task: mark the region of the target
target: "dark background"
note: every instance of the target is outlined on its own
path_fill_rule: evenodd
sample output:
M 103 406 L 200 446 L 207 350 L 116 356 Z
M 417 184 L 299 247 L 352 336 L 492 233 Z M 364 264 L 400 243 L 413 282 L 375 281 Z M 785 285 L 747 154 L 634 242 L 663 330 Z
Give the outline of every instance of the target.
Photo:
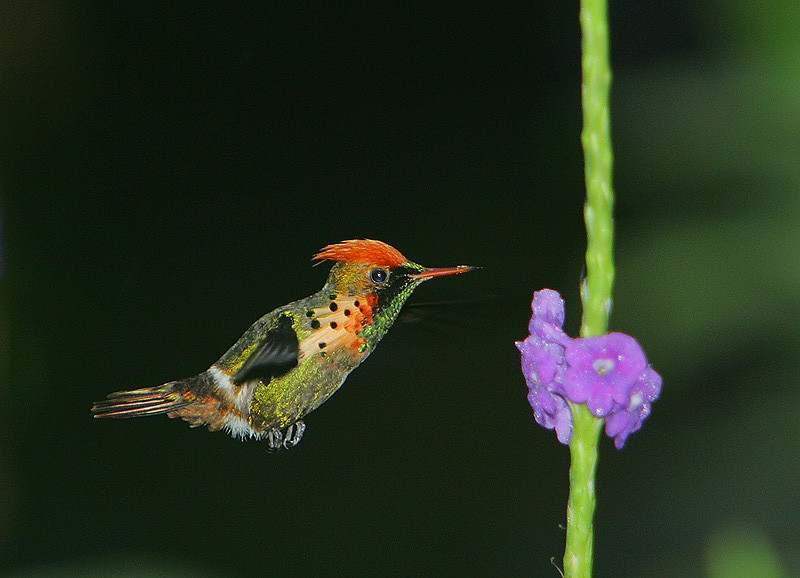
M 0 570 L 11 576 L 483 575 L 556 576 L 563 548 L 568 451 L 532 419 L 514 341 L 525 336 L 532 290 L 557 287 L 567 298 L 568 329 L 574 333 L 581 313 L 577 292 L 584 248 L 577 3 L 368 3 L 334 7 L 312 2 L 232 3 L 212 9 L 188 3 L 12 2 L 0 6 L 0 189 L 3 224 L 0 443 Z M 621 453 L 602 439 L 595 546 L 597 576 L 734 576 L 786 576 L 800 573 L 800 479 L 798 407 L 800 280 L 800 91 L 799 8 L 793 3 L 625 1 L 611 3 L 618 274 L 612 328 L 637 335 L 665 384 L 652 416 Z M 156 384 L 203 370 L 265 311 L 318 290 L 328 267 L 310 268 L 309 257 L 324 244 L 355 237 L 379 238 L 428 266 L 481 264 L 481 272 L 425 284 L 411 301 L 446 301 L 442 307 L 413 309 L 334 398 L 307 420 L 306 438 L 293 451 L 268 456 L 260 443 L 243 443 L 162 418 L 116 422 L 92 421 L 88 407 L 110 391 Z

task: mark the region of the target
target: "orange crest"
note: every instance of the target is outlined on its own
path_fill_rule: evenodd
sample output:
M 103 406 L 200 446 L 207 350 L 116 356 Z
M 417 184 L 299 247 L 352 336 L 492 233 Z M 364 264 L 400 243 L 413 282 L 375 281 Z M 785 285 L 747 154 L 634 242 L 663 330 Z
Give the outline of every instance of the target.
M 397 249 L 380 241 L 368 239 L 356 239 L 343 241 L 339 243 L 328 245 L 315 254 L 313 258 L 321 261 L 326 260 L 341 261 L 357 263 L 371 263 L 391 267 L 396 267 L 408 261 Z

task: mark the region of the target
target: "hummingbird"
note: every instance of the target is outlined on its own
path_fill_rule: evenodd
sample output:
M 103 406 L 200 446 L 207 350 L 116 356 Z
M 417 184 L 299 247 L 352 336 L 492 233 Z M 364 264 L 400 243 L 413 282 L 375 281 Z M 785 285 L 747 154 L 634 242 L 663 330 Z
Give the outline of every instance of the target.
M 369 239 L 355 239 L 325 246 L 313 256 L 313 260 L 334 262 L 324 286 L 317 293 L 277 308 L 257 320 L 226 353 L 206 370 L 194 376 L 151 387 L 115 392 L 92 406 L 94 418 L 130 418 L 165 414 L 171 418 L 180 417 L 194 427 L 205 426 L 212 431 L 224 430 L 236 439 L 265 439 L 269 451 L 292 448 L 300 441 L 305 430 L 304 417 L 319 407 L 337 391 L 350 373 L 368 357 L 393 324 L 404 304 L 418 285 L 432 278 L 468 272 L 476 268 L 464 265 L 441 268 L 428 268 L 409 260 L 395 248 L 383 242 Z

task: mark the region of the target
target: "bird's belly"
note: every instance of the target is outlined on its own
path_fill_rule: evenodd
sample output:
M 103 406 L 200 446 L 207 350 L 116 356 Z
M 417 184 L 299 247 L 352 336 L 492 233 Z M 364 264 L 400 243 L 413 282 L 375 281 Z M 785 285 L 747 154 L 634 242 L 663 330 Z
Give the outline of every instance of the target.
M 281 376 L 273 379 L 268 383 L 259 383 L 254 392 L 250 407 L 249 423 L 256 431 L 261 432 L 274 428 L 284 428 L 296 422 L 321 405 L 338 390 L 352 368 L 344 368 L 321 357 L 315 357 Z

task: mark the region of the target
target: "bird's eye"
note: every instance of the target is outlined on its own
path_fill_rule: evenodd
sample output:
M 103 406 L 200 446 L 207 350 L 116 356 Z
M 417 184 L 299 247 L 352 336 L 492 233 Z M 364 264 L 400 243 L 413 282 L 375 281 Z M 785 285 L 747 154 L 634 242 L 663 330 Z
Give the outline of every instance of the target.
M 375 268 L 370 271 L 369 276 L 370 280 L 374 283 L 379 285 L 385 283 L 388 279 L 389 274 L 388 271 L 382 268 Z

